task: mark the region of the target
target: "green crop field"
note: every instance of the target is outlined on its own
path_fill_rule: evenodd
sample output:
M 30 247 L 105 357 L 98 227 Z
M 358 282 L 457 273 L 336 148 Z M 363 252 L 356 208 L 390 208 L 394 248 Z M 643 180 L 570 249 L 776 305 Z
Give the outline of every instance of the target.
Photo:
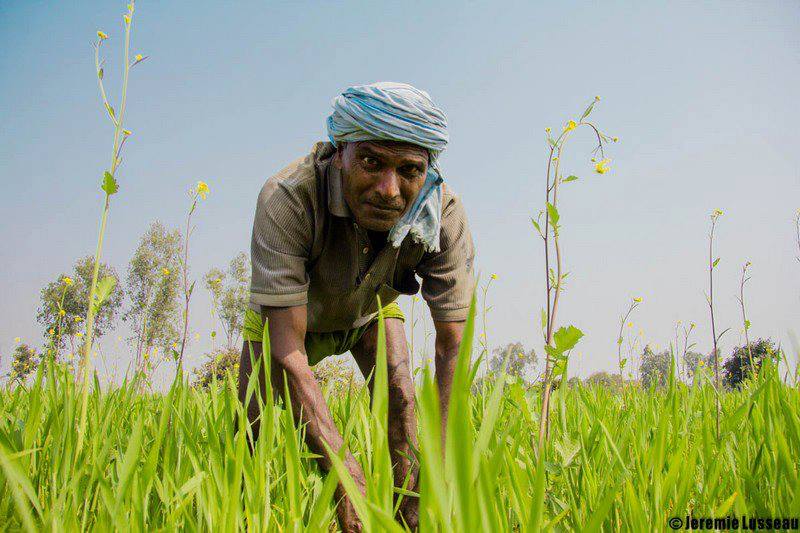
M 719 394 L 723 415 L 719 440 L 715 431 L 715 389 L 709 375 L 700 371 L 692 387 L 671 379 L 664 389 L 577 384 L 560 387 L 552 395 L 551 433 L 540 454 L 535 451 L 542 391 L 501 377 L 470 390 L 475 369 L 464 356 L 457 367 L 445 448 L 441 450 L 437 393 L 429 374 L 423 373 L 418 391 L 421 528 L 429 531 L 666 530 L 668 518 L 690 514 L 778 517 L 796 515 L 800 506 L 800 394 L 785 384 L 770 363 L 740 390 Z M 323 476 L 306 447 L 289 411 L 269 401 L 264 407 L 261 435 L 251 454 L 245 431 L 235 431 L 237 418 L 243 414 L 232 377 L 205 390 L 177 381 L 165 394 L 140 394 L 136 382 L 104 391 L 98 386 L 89 394 L 85 438 L 79 445 L 81 392 L 62 365 L 41 366 L 31 386 L 2 390 L 0 409 L 0 522 L 3 530 L 197 530 L 318 531 L 336 527 L 332 493 L 338 478 L 336 470 Z M 403 530 L 393 519 L 393 490 L 392 475 L 386 436 L 387 415 L 385 354 L 379 354 L 375 398 L 370 407 L 366 387 L 326 391 L 334 416 L 367 478 L 367 496 L 362 498 L 342 467 L 338 472 L 368 530 Z M 465 342 L 461 354 L 469 354 L 471 346 Z

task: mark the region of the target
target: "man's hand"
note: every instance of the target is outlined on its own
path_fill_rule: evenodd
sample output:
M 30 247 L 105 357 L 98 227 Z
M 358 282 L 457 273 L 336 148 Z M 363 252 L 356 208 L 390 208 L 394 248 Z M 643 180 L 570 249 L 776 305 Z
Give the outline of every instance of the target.
M 443 453 L 446 434 L 449 402 L 454 372 L 465 325 L 465 321 L 450 322 L 446 321 L 433 321 L 436 332 L 435 349 L 435 376 L 439 393 L 441 419 L 442 423 L 442 447 Z
M 263 308 L 262 319 L 267 319 L 271 350 L 271 379 L 276 395 L 283 393 L 285 377 L 295 420 L 305 425 L 306 443 L 313 452 L 321 456 L 319 460 L 320 466 L 327 472 L 333 467 L 323 442 L 336 454 L 343 447 L 343 440 L 336 427 L 318 384 L 308 363 L 304 345 L 306 330 L 306 305 L 281 308 Z M 346 531 L 361 531 L 361 524 L 340 484 L 338 493 L 343 499 L 337 510 L 342 529 Z M 245 342 L 240 363 L 239 390 L 240 400 L 244 401 L 244 396 L 251 371 L 249 347 Z M 351 453 L 345 452 L 344 461 L 354 480 L 363 493 L 365 483 L 362 469 Z M 257 439 L 258 427 L 254 422 L 258 414 L 258 407 L 252 400 L 247 410 L 254 435 Z M 252 343 L 254 355 L 259 358 L 262 354 L 261 343 Z M 265 383 L 260 383 L 263 394 Z

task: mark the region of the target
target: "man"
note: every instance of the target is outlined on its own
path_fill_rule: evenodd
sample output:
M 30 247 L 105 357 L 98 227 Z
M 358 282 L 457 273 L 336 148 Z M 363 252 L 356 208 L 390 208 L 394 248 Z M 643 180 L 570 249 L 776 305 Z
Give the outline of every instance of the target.
M 327 356 L 350 351 L 365 378 L 374 368 L 377 343 L 378 295 L 384 308 L 388 374 L 389 422 L 388 435 L 397 486 L 409 475 L 408 489 L 416 490 L 417 468 L 409 459 L 417 441 L 414 395 L 402 313 L 395 300 L 400 294 L 414 295 L 420 288 L 415 275 L 421 278 L 421 293 L 430 308 L 436 331 L 435 363 L 443 420 L 446 416 L 456 358 L 472 293 L 473 245 L 462 203 L 449 187 L 444 185 L 437 158 L 448 142 L 446 118 L 426 93 L 406 84 L 385 82 L 349 88 L 332 102 L 334 111 L 327 121 L 329 141 L 316 143 L 309 154 L 293 162 L 265 183 L 258 198 L 252 237 L 252 281 L 239 374 L 239 395 L 243 402 L 251 369 L 250 350 L 259 358 L 264 320 L 268 321 L 274 391 L 284 391 L 284 372 L 294 413 L 304 425 L 308 447 L 321 456 L 320 466 L 327 471 L 332 467 L 323 442 L 337 454 L 344 443 L 310 367 Z M 337 512 L 343 530 L 360 530 L 359 520 L 340 485 Z M 417 524 L 417 499 L 406 497 L 400 507 L 401 518 L 414 528 Z M 348 451 L 344 463 L 358 486 L 364 490 L 364 476 L 359 464 Z M 254 436 L 258 434 L 258 407 L 254 398 L 247 410 Z

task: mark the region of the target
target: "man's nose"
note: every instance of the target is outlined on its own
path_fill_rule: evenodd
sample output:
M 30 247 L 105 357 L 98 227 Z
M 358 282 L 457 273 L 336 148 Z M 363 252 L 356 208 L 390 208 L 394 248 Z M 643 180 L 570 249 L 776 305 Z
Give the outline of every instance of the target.
M 400 196 L 400 178 L 394 170 L 390 169 L 380 175 L 379 181 L 375 184 L 375 190 L 385 201 L 389 202 L 394 200 Z

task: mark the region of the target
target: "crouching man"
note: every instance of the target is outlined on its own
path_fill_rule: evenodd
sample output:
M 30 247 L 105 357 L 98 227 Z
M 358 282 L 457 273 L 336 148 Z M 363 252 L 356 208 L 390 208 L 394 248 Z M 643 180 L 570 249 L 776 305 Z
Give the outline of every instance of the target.
M 320 466 L 327 471 L 332 467 L 324 442 L 337 454 L 344 443 L 311 369 L 325 357 L 350 351 L 365 378 L 374 368 L 377 344 L 378 296 L 383 305 L 387 350 L 389 417 L 388 435 L 396 486 L 409 476 L 408 490 L 417 490 L 418 468 L 409 458 L 417 441 L 414 393 L 402 313 L 395 300 L 401 294 L 414 295 L 420 290 L 430 309 L 435 327 L 435 369 L 444 423 L 456 359 L 473 288 L 473 245 L 462 202 L 444 182 L 436 160 L 448 142 L 446 118 L 426 93 L 406 84 L 385 82 L 350 88 L 333 100 L 333 112 L 326 121 L 330 142 L 317 142 L 309 152 L 267 180 L 258 197 L 251 243 L 252 273 L 250 308 L 245 319 L 245 339 L 240 362 L 239 395 L 243 402 L 251 370 L 249 342 L 256 358 L 260 357 L 263 325 L 268 319 L 273 389 L 282 394 L 284 372 L 294 415 L 305 425 L 306 444 L 321 457 Z M 344 531 L 360 531 L 359 519 L 340 484 L 337 493 L 339 522 Z M 399 515 L 412 528 L 418 525 L 418 499 L 405 497 Z M 343 461 L 358 486 L 364 491 L 364 473 L 349 451 Z M 255 397 L 246 408 L 254 435 L 258 435 L 258 407 Z

